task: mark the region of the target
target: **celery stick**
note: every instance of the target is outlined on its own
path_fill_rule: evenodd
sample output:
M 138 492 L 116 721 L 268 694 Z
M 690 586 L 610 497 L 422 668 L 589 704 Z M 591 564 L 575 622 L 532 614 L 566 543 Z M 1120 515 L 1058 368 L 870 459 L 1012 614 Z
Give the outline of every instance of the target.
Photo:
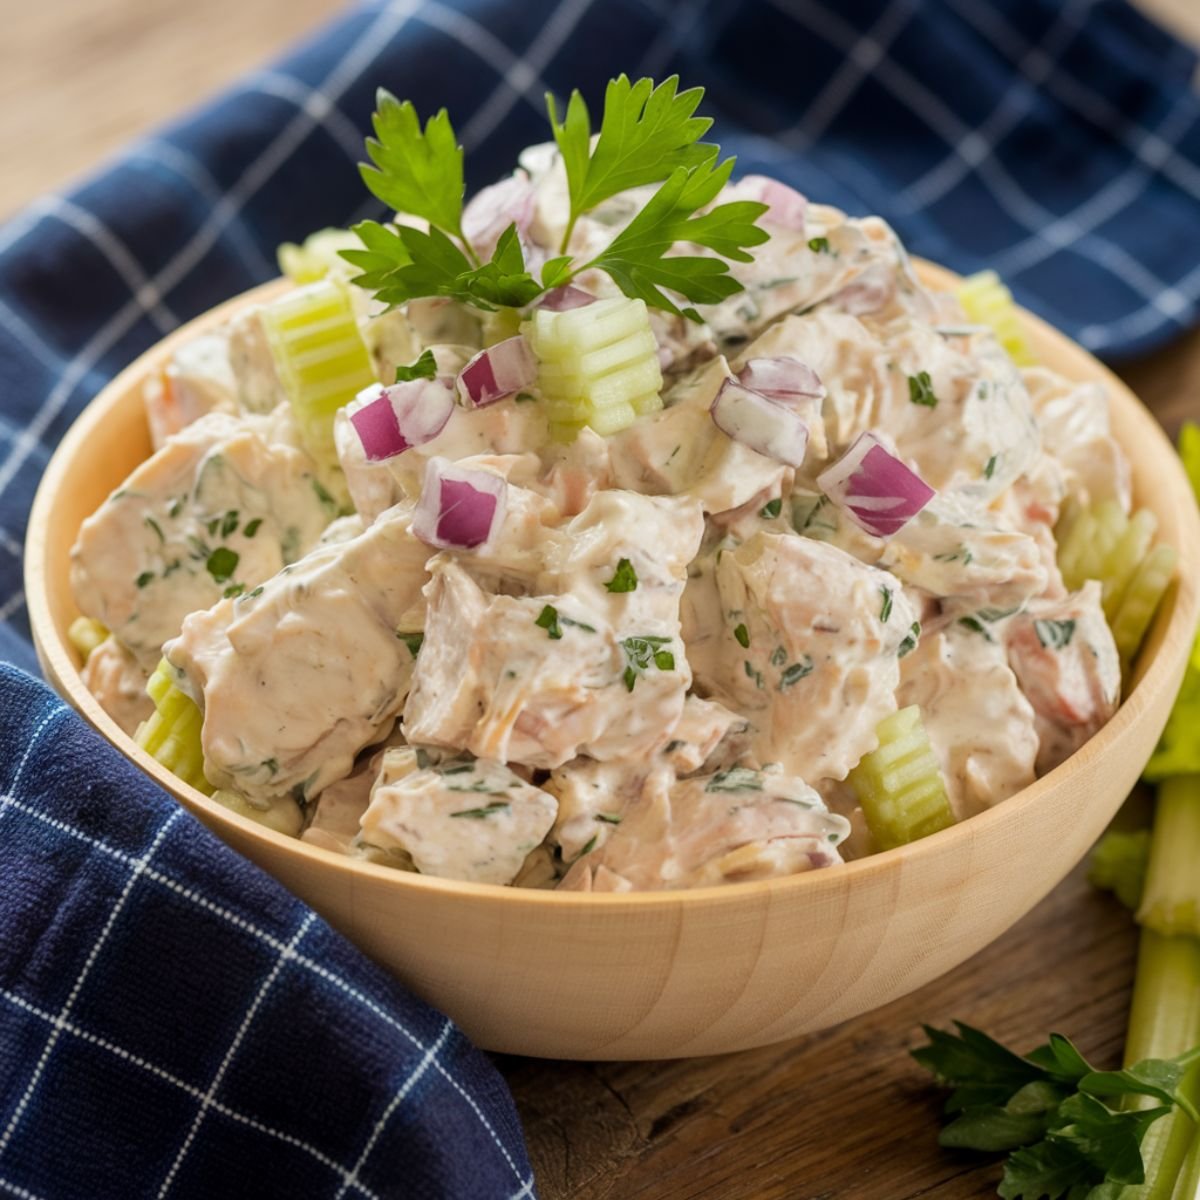
M 1200 944 L 1191 938 L 1163 936 L 1150 929 L 1142 930 L 1124 1059 L 1126 1066 L 1148 1058 L 1172 1058 L 1200 1044 Z M 1147 1182 L 1123 1190 L 1121 1200 L 1172 1200 L 1174 1186 L 1195 1131 L 1190 1117 L 1178 1110 L 1149 1126 L 1141 1147 Z M 1193 1069 L 1185 1081 L 1193 1090 L 1200 1082 L 1200 1071 Z M 1152 1107 L 1156 1102 L 1148 1097 L 1139 1097 L 1137 1107 Z M 1200 1099 L 1191 1089 L 1188 1099 Z
M 1163 934 L 1185 934 L 1195 937 L 1200 936 L 1200 776 L 1180 776 L 1164 780 L 1160 786 L 1152 838 L 1146 885 L 1137 918 L 1142 925 Z

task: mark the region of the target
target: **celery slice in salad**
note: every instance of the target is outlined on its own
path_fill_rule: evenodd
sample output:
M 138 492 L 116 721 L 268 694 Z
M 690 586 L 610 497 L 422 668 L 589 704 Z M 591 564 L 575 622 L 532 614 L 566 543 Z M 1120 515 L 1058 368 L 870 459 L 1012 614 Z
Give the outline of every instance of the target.
M 1019 312 L 1008 289 L 993 270 L 985 270 L 963 280 L 954 293 L 970 322 L 989 326 L 1002 346 L 1006 350 L 1017 366 L 1032 366 L 1037 361 L 1031 350 L 1023 328 Z
M 361 390 L 376 381 L 374 369 L 345 288 L 329 281 L 320 281 L 294 291 L 265 306 L 261 315 L 280 377 L 307 449 L 320 461 L 331 464 L 337 462 L 332 433 L 335 413 Z
M 70 626 L 68 632 L 68 639 L 78 652 L 85 664 L 97 647 L 110 636 L 110 631 L 100 622 L 80 615 Z
M 1143 926 L 1162 934 L 1200 937 L 1200 864 L 1197 860 L 1197 850 L 1200 846 L 1200 776 L 1189 775 L 1165 779 L 1159 786 L 1146 883 L 1137 917 Z
M 616 298 L 561 312 L 536 310 L 525 330 L 539 363 L 539 386 L 555 438 L 568 441 L 585 423 L 604 436 L 630 426 L 638 416 L 661 408 L 662 375 L 657 355 L 657 346 L 644 301 Z
M 277 259 L 281 272 L 297 284 L 313 283 L 330 275 L 340 276 L 350 274 L 349 264 L 340 256 L 340 251 L 362 249 L 362 242 L 352 231 L 335 228 L 326 228 L 310 234 L 301 244 L 286 242 L 277 247 Z
M 1141 563 L 1111 622 L 1113 637 L 1124 665 L 1130 663 L 1140 646 L 1161 601 L 1173 577 L 1179 555 L 1174 547 L 1161 544 L 1154 547 Z
M 173 670 L 164 658 L 150 677 L 146 690 L 155 705 L 155 711 L 136 731 L 134 741 L 181 780 L 207 795 L 214 790 L 204 775 L 201 736 L 203 717 L 196 703 L 175 685 Z
M 954 818 L 938 763 L 923 725 L 919 707 L 912 705 L 881 721 L 877 729 L 879 747 L 865 756 L 848 776 L 861 805 L 872 835 L 880 849 L 888 849 L 912 842 L 954 824 Z

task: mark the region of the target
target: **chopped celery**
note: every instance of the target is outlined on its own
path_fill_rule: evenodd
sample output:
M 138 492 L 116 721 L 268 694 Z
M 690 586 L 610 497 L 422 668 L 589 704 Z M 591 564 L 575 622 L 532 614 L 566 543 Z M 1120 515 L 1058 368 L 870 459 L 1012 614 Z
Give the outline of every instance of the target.
M 1018 310 L 1008 289 L 994 271 L 987 270 L 965 278 L 956 290 L 956 297 L 970 321 L 989 326 L 1002 346 L 1018 366 L 1030 366 L 1036 362 L 1025 335 Z
M 1200 498 L 1200 426 L 1190 422 L 1185 422 L 1181 429 L 1179 437 L 1179 452 L 1194 493 Z
M 78 651 L 84 663 L 89 659 L 92 652 L 109 637 L 109 631 L 101 622 L 81 616 L 72 623 L 68 631 L 68 639 Z
M 1163 780 L 1159 789 L 1145 890 L 1137 916 L 1143 926 L 1163 934 L 1200 936 L 1200 776 L 1180 776 Z
M 345 288 L 325 280 L 291 292 L 263 308 L 261 316 L 282 383 L 307 449 L 322 463 L 337 463 L 332 431 L 335 412 L 377 378 Z
M 661 371 L 657 355 L 657 342 L 650 327 L 645 302 L 623 298 L 598 301 L 583 308 L 554 312 L 538 309 L 525 329 L 539 362 L 539 386 L 555 436 L 566 440 L 585 423 L 605 436 L 631 425 L 638 415 L 660 409 Z
M 1200 634 L 1194 644 L 1181 688 L 1161 738 L 1144 772 L 1144 778 L 1152 782 L 1161 780 L 1173 775 L 1200 773 L 1200 736 L 1196 735 L 1200 727 Z
M 201 736 L 203 717 L 196 703 L 175 685 L 173 670 L 164 658 L 150 677 L 146 690 L 155 705 L 155 711 L 136 731 L 135 742 L 185 783 L 206 794 L 211 794 L 213 789 L 204 775 Z
M 1131 910 L 1136 910 L 1140 904 L 1144 888 L 1151 837 L 1150 830 L 1143 829 L 1134 831 L 1121 831 L 1111 830 L 1104 835 L 1093 850 L 1088 875 L 1089 880 L 1095 887 L 1113 892 L 1118 900 Z
M 297 838 L 303 826 L 303 814 L 295 799 L 288 795 L 279 796 L 264 804 L 253 803 L 239 793 L 231 790 L 221 789 L 212 793 L 212 799 L 230 810 L 273 830 Z
M 873 837 L 880 849 L 889 849 L 911 842 L 952 825 L 954 819 L 938 764 L 922 722 L 919 707 L 914 705 L 901 710 L 882 721 L 877 728 L 879 747 L 865 756 L 850 773 L 849 780 L 859 800 Z
M 364 247 L 358 236 L 349 230 L 326 228 L 311 234 L 300 244 L 284 242 L 278 247 L 277 258 L 281 273 L 300 285 L 315 282 L 331 274 L 348 276 L 351 272 L 349 264 L 339 256 L 342 249 L 360 250 Z
M 1162 544 L 1154 547 L 1141 562 L 1111 622 L 1112 633 L 1123 663 L 1131 662 L 1139 647 L 1174 574 L 1178 556 L 1174 547 Z

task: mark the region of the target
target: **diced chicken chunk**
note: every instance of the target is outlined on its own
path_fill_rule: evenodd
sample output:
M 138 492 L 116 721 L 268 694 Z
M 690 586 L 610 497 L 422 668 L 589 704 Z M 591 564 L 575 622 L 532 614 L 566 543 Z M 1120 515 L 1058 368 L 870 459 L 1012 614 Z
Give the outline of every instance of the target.
M 1036 713 L 1039 745 L 1036 767 L 1042 775 L 1069 757 L 1111 718 L 1119 702 L 1121 682 L 1119 656 L 1101 606 L 1101 586 L 1089 580 L 1080 591 L 1060 600 L 1037 603 L 1008 623 L 1007 640 L 1009 660 L 1019 682 Z
M 87 688 L 125 733 L 133 735 L 141 723 L 150 717 L 155 706 L 146 692 L 148 675 L 132 654 L 111 635 L 90 654 L 82 671 L 82 680 Z
M 531 852 L 540 845 L 553 824 L 557 806 L 554 798 L 497 762 L 462 759 L 414 770 L 374 787 L 369 808 L 361 819 L 363 837 L 374 845 L 405 850 L 421 873 L 447 878 L 504 885 L 514 882 Z
M 186 673 L 187 688 L 204 709 L 203 742 L 206 775 L 216 786 L 231 785 L 254 799 L 297 789 L 306 800 L 348 773 L 359 750 L 381 739 L 404 703 L 413 671 L 413 650 L 397 632 L 421 627 L 421 590 L 429 551 L 411 532 L 411 510 L 398 507 L 355 539 L 317 549 L 252 592 L 188 617 L 178 638 L 166 647 L 167 658 Z
M 177 634 L 186 614 L 208 608 L 223 596 L 252 589 L 312 547 L 331 518 L 311 460 L 302 451 L 270 439 L 271 420 L 211 414 L 189 426 L 133 472 L 123 485 L 84 523 L 72 553 L 72 585 L 81 611 L 105 624 L 148 672 L 155 666 L 164 642 Z
M 563 862 L 569 865 L 582 855 L 602 846 L 621 821 L 627 805 L 637 798 L 648 775 L 655 769 L 646 763 L 603 763 L 579 757 L 554 772 L 543 787 L 557 799 L 558 809 L 551 840 L 559 846 Z
M 951 805 L 958 821 L 991 807 L 1034 781 L 1034 764 L 1038 747 L 1034 712 L 1008 664 L 1003 642 L 1003 628 L 975 620 L 969 626 L 956 621 L 939 630 L 924 633 L 917 648 L 901 661 L 901 684 L 896 696 L 898 706 L 919 705 L 925 730 L 939 760 Z
M 648 779 L 637 799 L 625 809 L 621 821 L 603 846 L 579 858 L 564 877 L 561 888 L 581 891 L 664 890 L 724 884 L 787 875 L 841 863 L 837 847 L 850 831 L 846 819 L 828 812 L 818 794 L 797 777 L 736 767 L 717 774 L 672 783 L 670 771 L 659 771 Z
M 161 372 L 148 378 L 143 392 L 152 443 L 156 450 L 161 448 L 169 438 L 209 412 L 235 413 L 237 405 L 237 380 L 230 362 L 228 333 L 223 329 L 213 333 L 201 335 L 181 345 Z
M 698 685 L 754 724 L 753 753 L 760 763 L 780 763 L 791 773 L 840 779 L 877 743 L 876 724 L 896 709 L 894 693 L 900 677 L 898 656 L 902 643 L 912 637 L 916 612 L 892 576 L 857 561 L 837 548 L 794 535 L 759 533 L 741 546 L 720 554 L 715 573 L 721 604 L 720 624 L 713 636 L 719 648 L 705 674 L 696 666 Z

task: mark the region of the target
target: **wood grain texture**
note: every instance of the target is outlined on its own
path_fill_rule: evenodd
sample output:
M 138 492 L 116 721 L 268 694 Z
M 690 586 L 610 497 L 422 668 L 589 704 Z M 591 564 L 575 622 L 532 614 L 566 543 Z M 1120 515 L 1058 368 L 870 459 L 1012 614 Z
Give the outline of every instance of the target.
M 946 977 L 901 1001 L 825 1032 L 773 1048 L 667 1064 L 582 1064 L 500 1058 L 522 1113 L 543 1200 L 688 1200 L 700 1196 L 732 1200 L 965 1200 L 993 1196 L 999 1170 L 939 1150 L 933 1141 L 938 1099 L 904 1051 L 918 1040 L 917 1025 L 960 1016 L 1027 1047 L 1052 1028 L 1068 1031 L 1100 1062 L 1116 1064 L 1123 1034 L 1134 949 L 1133 927 L 1119 906 L 1091 892 L 1078 870 L 1008 934 Z M 0 40 L 0 216 L 70 179 L 128 140 L 228 82 L 341 8 L 340 0 L 54 0 L 47 4 L 0 0 L 5 37 Z M 1184 417 L 1200 418 L 1200 338 L 1199 331 L 1119 372 L 1171 429 Z M 1200 6 L 1193 0 L 1144 0 L 1144 8 L 1200 41 Z

